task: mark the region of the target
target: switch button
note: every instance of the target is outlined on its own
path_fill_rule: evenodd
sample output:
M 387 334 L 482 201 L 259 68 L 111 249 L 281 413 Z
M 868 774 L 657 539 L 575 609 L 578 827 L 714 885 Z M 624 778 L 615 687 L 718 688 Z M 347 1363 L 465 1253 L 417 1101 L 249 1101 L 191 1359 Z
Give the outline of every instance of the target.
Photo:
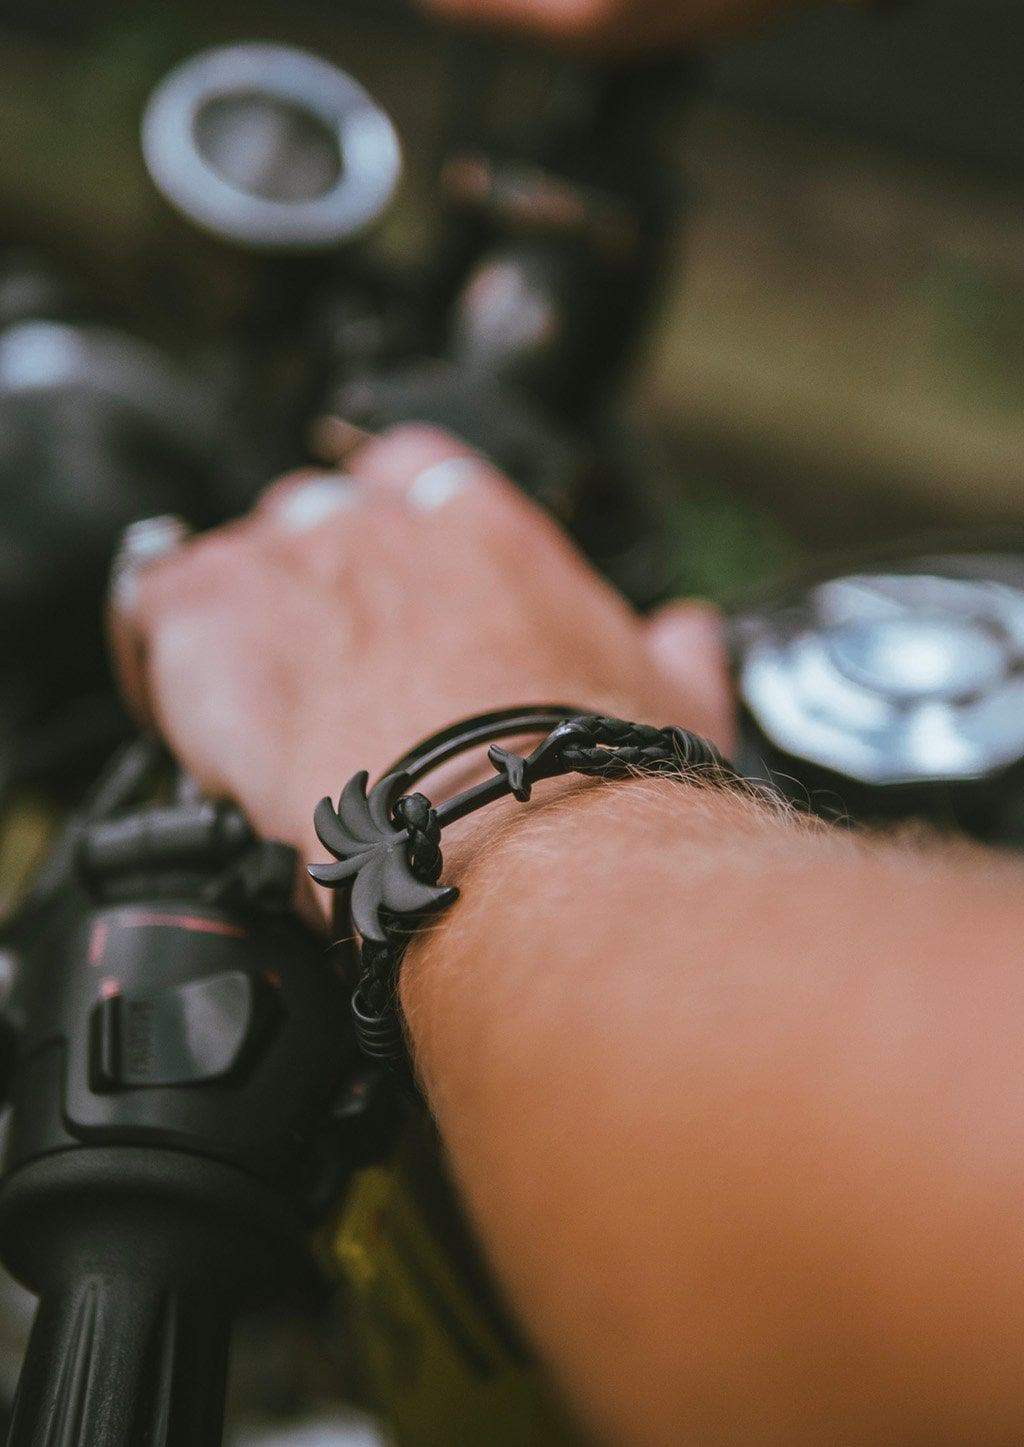
M 243 1052 L 260 1029 L 274 1003 L 265 982 L 244 971 L 228 971 L 140 996 L 115 995 L 96 1004 L 92 1017 L 90 1076 L 92 1088 L 101 1090 L 202 1084 L 226 1077 L 238 1064 Z

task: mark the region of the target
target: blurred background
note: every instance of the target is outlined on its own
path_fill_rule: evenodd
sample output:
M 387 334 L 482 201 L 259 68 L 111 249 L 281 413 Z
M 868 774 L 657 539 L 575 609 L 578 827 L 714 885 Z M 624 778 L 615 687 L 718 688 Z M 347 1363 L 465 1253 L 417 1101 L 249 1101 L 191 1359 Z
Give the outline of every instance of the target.
M 691 104 L 669 123 L 668 145 L 681 164 L 691 198 L 660 316 L 635 373 L 633 393 L 669 439 L 687 506 L 704 506 L 700 557 L 684 559 L 698 588 L 716 594 L 732 580 L 731 556 L 742 556 L 741 574 L 777 549 L 817 549 L 885 539 L 895 531 L 1012 520 L 1020 502 L 1024 387 L 1024 90 L 1024 14 L 1014 0 L 929 0 L 879 12 L 833 5 L 712 53 Z M 172 224 L 143 169 L 138 143 L 139 114 L 148 92 L 174 63 L 206 46 L 254 37 L 302 45 L 338 62 L 362 80 L 395 120 L 406 155 L 406 176 L 383 243 L 402 255 L 430 245 L 431 169 L 453 75 L 438 32 L 386 18 L 371 4 L 101 4 L 30 0 L 0 6 L 0 241 L 43 249 L 146 330 L 178 343 L 213 334 L 240 304 L 249 258 L 207 248 Z

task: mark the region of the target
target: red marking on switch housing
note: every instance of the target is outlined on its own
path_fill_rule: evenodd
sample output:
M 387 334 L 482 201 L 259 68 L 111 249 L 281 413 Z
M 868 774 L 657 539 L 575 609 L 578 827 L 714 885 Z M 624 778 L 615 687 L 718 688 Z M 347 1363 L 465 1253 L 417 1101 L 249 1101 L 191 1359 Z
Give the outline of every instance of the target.
M 168 914 L 153 912 L 140 911 L 123 913 L 118 916 L 118 925 L 127 928 L 162 927 L 177 928 L 193 932 L 206 933 L 241 939 L 248 938 L 248 932 L 245 928 L 205 917 L 185 914 Z

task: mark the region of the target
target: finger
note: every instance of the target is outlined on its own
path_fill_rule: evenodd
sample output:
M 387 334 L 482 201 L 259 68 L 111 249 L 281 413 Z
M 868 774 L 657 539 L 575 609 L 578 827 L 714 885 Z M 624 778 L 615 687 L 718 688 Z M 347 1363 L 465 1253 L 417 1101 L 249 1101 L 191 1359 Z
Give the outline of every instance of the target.
M 705 733 L 728 755 L 733 748 L 735 731 L 734 711 L 721 615 L 712 605 L 697 601 L 673 602 L 657 610 L 644 621 L 644 637 L 649 657 L 662 678 L 680 701 L 682 723 L 697 732 Z
M 108 593 L 105 611 L 105 625 L 108 650 L 115 678 L 128 711 L 139 726 L 148 729 L 153 723 L 146 684 L 145 644 L 136 622 L 133 596 L 126 588 L 120 598 L 116 585 L 113 581 Z
M 272 766 L 251 764 L 262 729 L 273 732 L 268 722 L 278 705 L 277 697 L 262 697 L 253 690 L 253 670 L 238 666 L 239 658 L 260 658 L 268 623 L 265 596 L 280 598 L 273 559 L 248 519 L 209 532 L 140 579 L 135 614 L 147 710 L 152 726 L 164 736 L 205 790 L 239 796 L 247 782 L 243 769 L 272 776 Z
M 601 612 L 602 628 L 610 652 L 616 637 L 627 650 L 634 644 L 638 621 L 635 611 L 607 580 L 598 574 L 555 520 L 489 461 L 465 443 L 439 429 L 423 425 L 405 425 L 375 439 L 349 461 L 349 472 L 403 498 L 405 516 L 416 524 L 402 535 L 418 550 L 426 574 L 433 569 L 456 570 L 468 577 L 482 570 L 491 580 L 528 568 L 535 578 L 534 601 L 538 609 L 558 609 L 567 617 L 577 614 L 584 599 Z
M 352 454 L 372 437 L 373 433 L 334 414 L 326 414 L 314 419 L 308 430 L 308 443 L 311 454 L 329 467 L 343 468 Z
M 115 675 L 129 710 L 142 727 L 152 726 L 152 715 L 147 684 L 146 641 L 141 623 L 140 604 L 144 575 L 161 566 L 185 549 L 191 530 L 183 520 L 172 514 L 133 522 L 125 531 L 112 565 L 106 608 L 106 627 L 110 654 Z
M 280 533 L 302 535 L 339 514 L 350 510 L 358 500 L 359 487 L 350 475 L 340 471 L 306 468 L 289 473 L 272 484 L 261 494 L 253 514 L 254 522 Z
M 195 610 L 220 594 L 257 583 L 260 569 L 267 565 L 260 555 L 263 550 L 258 532 L 248 516 L 189 539 L 187 544 L 169 553 L 138 573 L 131 606 L 133 620 L 144 635 L 154 630 L 169 613 Z
M 353 476 L 399 497 L 413 514 L 428 517 L 456 501 L 482 491 L 520 501 L 522 496 L 494 465 L 466 443 L 440 429 L 426 425 L 410 424 L 395 428 L 368 443 L 350 457 L 349 466 Z
M 347 511 L 357 500 L 402 499 L 415 512 L 431 513 L 475 479 L 486 478 L 497 487 L 510 488 L 500 471 L 467 444 L 440 429 L 423 424 L 405 424 L 375 438 L 368 437 L 351 452 L 346 471 L 305 468 L 291 472 L 266 489 L 257 503 L 256 517 L 289 530 L 306 531 L 333 512 Z M 421 476 L 436 467 L 438 471 L 426 477 Z
M 355 566 L 380 567 L 393 548 L 395 532 L 402 522 L 399 502 L 347 473 L 321 471 L 294 474 L 273 486 L 260 501 L 253 524 L 270 556 L 295 578 L 304 578 L 312 588 L 334 592 L 348 588 Z
M 147 729 L 161 724 L 153 675 L 153 648 L 170 620 L 195 619 L 233 588 L 237 592 L 250 586 L 266 566 L 250 521 L 243 519 L 197 537 L 125 576 L 115 567 L 108 603 L 108 634 L 115 671 L 133 716 Z
M 444 540 L 451 558 L 451 530 L 461 528 L 473 535 L 469 545 L 482 545 L 482 552 L 502 552 L 527 545 L 533 550 L 546 546 L 570 569 L 579 565 L 576 552 L 554 520 L 495 465 L 464 442 L 439 429 L 424 425 L 404 425 L 376 438 L 349 460 L 351 474 L 397 499 L 425 548 Z
M 105 614 L 105 622 L 108 650 L 116 682 L 129 713 L 137 725 L 146 730 L 151 729 L 153 721 L 147 686 L 147 667 L 144 642 L 135 625 L 127 606 L 118 605 L 112 592 L 108 599 Z

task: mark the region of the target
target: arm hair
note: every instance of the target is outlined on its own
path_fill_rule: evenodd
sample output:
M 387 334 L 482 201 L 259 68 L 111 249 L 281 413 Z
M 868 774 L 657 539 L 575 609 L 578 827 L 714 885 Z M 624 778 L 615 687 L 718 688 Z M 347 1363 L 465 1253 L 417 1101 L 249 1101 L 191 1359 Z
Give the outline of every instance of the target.
M 549 803 L 475 823 L 459 854 L 463 897 L 447 918 L 414 943 L 403 970 L 402 997 L 422 1076 L 474 1223 L 504 1288 L 556 1379 L 597 1434 L 621 1443 L 998 1443 L 1024 1440 L 1019 1344 L 1024 1336 L 1024 1239 L 1020 1194 L 1024 1108 L 1023 868 L 1012 858 L 920 836 L 886 840 L 826 827 L 760 798 L 680 783 L 638 780 L 567 788 Z

